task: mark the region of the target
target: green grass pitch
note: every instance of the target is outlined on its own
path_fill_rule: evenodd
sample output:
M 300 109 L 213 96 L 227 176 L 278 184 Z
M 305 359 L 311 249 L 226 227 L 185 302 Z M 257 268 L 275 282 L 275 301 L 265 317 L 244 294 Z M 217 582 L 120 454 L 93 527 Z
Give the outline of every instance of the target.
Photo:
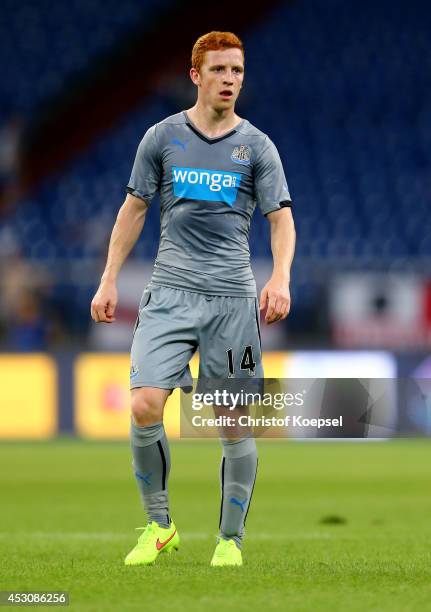
M 123 567 L 123 558 L 137 540 L 134 527 L 146 524 L 132 473 L 128 443 L 89 443 L 70 439 L 46 443 L 3 443 L 0 449 L 0 552 L 0 590 L 67 590 L 70 594 L 70 609 L 82 611 L 175 610 L 214 610 L 371 611 L 431 611 L 431 440 L 360 443 L 299 443 L 259 440 L 259 472 L 248 520 L 242 568 L 209 568 L 218 523 L 219 497 L 218 473 L 220 454 L 218 442 L 180 441 L 171 443 L 172 465 L 170 488 L 172 514 L 183 541 L 179 552 L 160 557 L 155 567 Z

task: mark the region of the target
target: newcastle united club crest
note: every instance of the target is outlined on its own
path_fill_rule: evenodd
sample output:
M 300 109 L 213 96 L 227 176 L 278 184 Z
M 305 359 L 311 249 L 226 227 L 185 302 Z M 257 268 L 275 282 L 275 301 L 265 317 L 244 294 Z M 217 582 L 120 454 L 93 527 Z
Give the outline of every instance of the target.
M 240 145 L 235 147 L 233 151 L 231 156 L 231 160 L 236 163 L 243 165 L 250 165 L 251 152 L 250 148 L 246 145 Z

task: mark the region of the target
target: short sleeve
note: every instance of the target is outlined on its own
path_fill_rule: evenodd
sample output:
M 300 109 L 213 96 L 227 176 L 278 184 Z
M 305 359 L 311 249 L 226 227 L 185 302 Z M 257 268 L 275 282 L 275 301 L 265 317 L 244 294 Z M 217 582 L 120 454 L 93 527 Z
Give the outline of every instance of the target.
M 130 179 L 126 189 L 127 192 L 146 201 L 149 205 L 159 189 L 161 177 L 161 169 L 160 152 L 156 138 L 156 125 L 153 125 L 145 134 L 138 147 Z
M 261 212 L 265 215 L 269 213 L 291 205 L 291 199 L 281 160 L 278 152 L 273 142 L 267 137 L 264 144 L 263 149 L 255 163 L 254 174 L 254 186 L 256 199 Z

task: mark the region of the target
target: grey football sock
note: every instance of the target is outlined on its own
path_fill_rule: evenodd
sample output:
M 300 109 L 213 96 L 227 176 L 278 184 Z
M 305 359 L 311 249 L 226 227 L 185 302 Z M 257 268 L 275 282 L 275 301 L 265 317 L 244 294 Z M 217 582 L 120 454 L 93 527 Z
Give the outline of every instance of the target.
M 244 532 L 244 527 L 253 491 L 256 476 L 258 460 L 255 441 L 252 437 L 236 441 L 222 440 L 223 448 L 223 454 L 220 474 L 222 494 L 219 528 L 221 537 L 225 539 L 233 539 L 240 549 Z
M 131 426 L 131 446 L 133 458 L 133 468 L 144 506 L 150 521 L 155 521 L 162 527 L 168 527 L 170 522 L 167 484 L 170 468 L 170 455 L 168 443 L 163 424 L 159 423 L 145 427 L 135 425 L 132 419 Z

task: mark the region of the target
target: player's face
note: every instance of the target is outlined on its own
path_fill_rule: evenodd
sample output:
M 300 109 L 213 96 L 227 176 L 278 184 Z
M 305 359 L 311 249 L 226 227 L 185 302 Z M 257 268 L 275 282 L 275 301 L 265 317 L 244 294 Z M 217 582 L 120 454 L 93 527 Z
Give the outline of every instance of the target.
M 204 61 L 198 74 L 196 71 L 194 81 L 200 88 L 200 95 L 204 100 L 205 103 L 211 105 L 214 109 L 221 110 L 232 108 L 235 104 L 241 89 L 244 77 L 244 65 L 243 56 L 241 50 L 236 48 L 217 51 L 210 51 L 206 52 Z

